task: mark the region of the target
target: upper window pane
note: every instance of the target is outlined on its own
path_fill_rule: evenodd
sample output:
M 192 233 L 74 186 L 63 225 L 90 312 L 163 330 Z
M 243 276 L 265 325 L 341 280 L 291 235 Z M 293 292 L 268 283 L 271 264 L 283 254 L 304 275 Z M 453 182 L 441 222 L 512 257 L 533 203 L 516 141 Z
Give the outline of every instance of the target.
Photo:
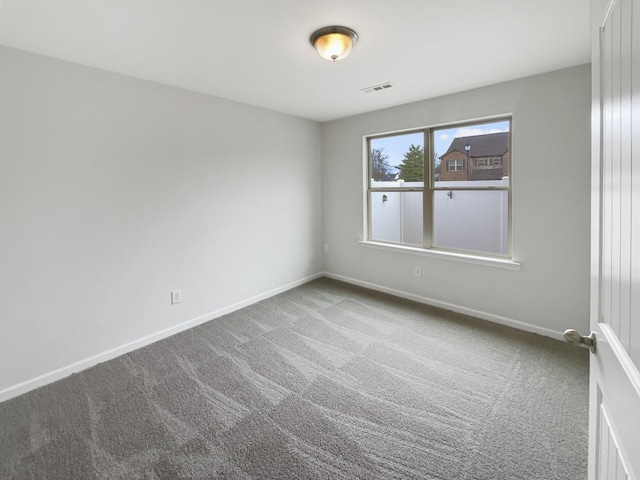
M 370 149 L 369 154 L 370 162 L 369 173 L 372 187 L 398 187 L 417 186 L 410 183 L 420 182 L 418 186 L 423 186 L 424 178 L 424 132 L 419 132 L 370 139 Z
M 446 187 L 452 182 L 461 182 L 456 186 L 479 186 L 479 184 L 466 184 L 466 182 L 491 181 L 500 180 L 509 176 L 510 136 L 510 124 L 508 120 L 496 122 L 437 129 L 433 131 L 435 160 L 434 165 L 434 174 L 435 186 Z

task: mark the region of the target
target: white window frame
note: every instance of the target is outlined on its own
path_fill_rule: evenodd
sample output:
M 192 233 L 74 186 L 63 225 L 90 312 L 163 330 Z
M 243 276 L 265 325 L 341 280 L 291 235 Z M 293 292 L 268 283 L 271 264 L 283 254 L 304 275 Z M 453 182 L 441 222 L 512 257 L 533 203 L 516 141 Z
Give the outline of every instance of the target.
M 512 211 L 512 180 L 511 154 L 508 159 L 510 180 L 508 186 L 455 187 L 457 186 L 437 187 L 435 183 L 435 166 L 433 146 L 433 139 L 434 131 L 447 128 L 463 127 L 503 121 L 509 121 L 509 149 L 511 153 L 512 127 L 512 115 L 499 116 L 470 121 L 436 125 L 408 130 L 365 136 L 364 140 L 365 154 L 365 240 L 361 241 L 365 246 L 384 249 L 398 250 L 413 254 L 432 256 L 466 262 L 513 269 L 520 269 L 520 264 L 512 259 L 512 230 L 513 226 Z M 444 190 L 449 191 L 508 191 L 508 250 L 506 254 L 490 253 L 439 247 L 434 245 L 433 222 L 433 204 L 435 192 Z M 424 136 L 423 146 L 425 154 L 424 178 L 423 187 L 402 188 L 396 187 L 372 187 L 370 179 L 370 140 L 399 135 L 412 134 L 422 132 Z M 372 239 L 371 210 L 371 201 L 372 193 L 383 191 L 420 191 L 423 195 L 423 245 L 418 247 L 407 244 L 395 243 Z

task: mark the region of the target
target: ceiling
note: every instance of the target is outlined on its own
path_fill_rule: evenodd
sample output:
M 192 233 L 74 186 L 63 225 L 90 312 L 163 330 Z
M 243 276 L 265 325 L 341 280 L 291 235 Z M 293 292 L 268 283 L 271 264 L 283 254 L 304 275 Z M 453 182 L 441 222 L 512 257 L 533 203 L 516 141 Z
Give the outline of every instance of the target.
M 590 62 L 589 0 L 228 0 L 0 0 L 0 44 L 319 121 L 325 121 Z M 346 25 L 359 34 L 359 41 L 347 58 L 334 64 L 321 58 L 309 43 L 309 37 L 315 29 L 331 25 Z M 360 90 L 390 81 L 394 87 L 367 94 Z

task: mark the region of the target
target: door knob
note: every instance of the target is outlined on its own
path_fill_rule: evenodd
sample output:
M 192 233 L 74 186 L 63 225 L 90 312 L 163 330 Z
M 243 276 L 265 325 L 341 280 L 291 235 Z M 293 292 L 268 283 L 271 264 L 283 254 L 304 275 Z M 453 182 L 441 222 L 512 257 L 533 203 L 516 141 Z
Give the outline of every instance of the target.
M 577 330 L 569 329 L 564 332 L 564 338 L 566 342 L 576 346 L 581 346 L 587 348 L 589 348 L 592 353 L 596 353 L 596 337 L 594 332 L 592 332 L 586 336 L 582 336 Z

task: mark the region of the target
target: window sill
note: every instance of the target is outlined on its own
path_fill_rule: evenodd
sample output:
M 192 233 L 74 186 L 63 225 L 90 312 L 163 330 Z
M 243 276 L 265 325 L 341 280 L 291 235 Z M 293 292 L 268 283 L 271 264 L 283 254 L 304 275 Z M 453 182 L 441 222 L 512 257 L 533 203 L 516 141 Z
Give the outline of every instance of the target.
M 521 264 L 510 259 L 493 257 L 488 257 L 469 254 L 432 250 L 422 248 L 368 241 L 359 241 L 359 244 L 365 247 L 396 252 L 400 252 L 415 255 L 454 261 L 481 265 L 512 270 L 521 270 Z

